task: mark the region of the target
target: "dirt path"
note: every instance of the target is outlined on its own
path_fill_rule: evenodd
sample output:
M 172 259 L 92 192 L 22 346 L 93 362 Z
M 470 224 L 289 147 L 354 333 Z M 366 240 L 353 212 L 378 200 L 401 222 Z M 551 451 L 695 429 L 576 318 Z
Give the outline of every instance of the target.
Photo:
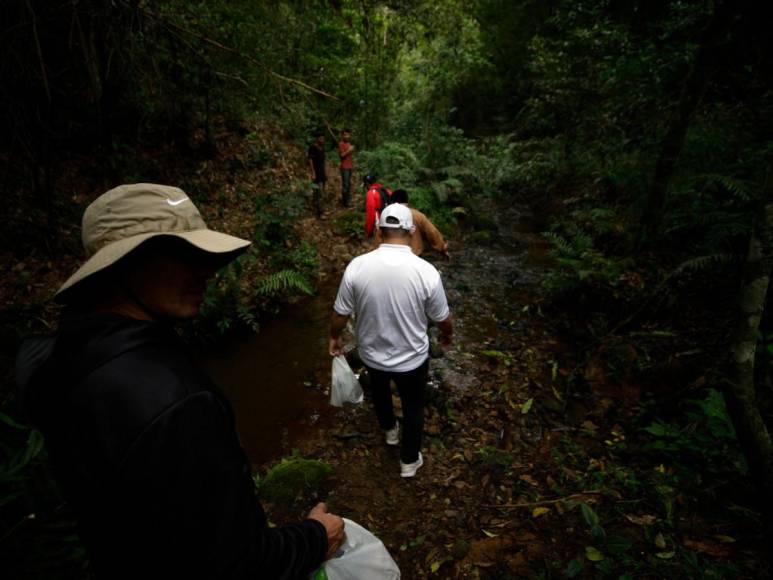
M 539 391 L 551 389 L 553 340 L 539 316 L 539 281 L 543 273 L 541 237 L 528 231 L 528 214 L 523 208 L 488 205 L 480 209 L 493 221 L 492 231 L 472 233 L 451 240 L 452 262 L 428 256 L 441 271 L 456 323 L 455 342 L 441 357 L 432 360 L 423 449 L 426 463 L 415 479 L 404 480 L 399 477 L 399 453 L 385 445 L 369 403 L 336 411 L 332 427 L 301 443 L 302 454 L 325 459 L 336 469 L 326 502 L 337 512 L 363 524 L 380 536 L 400 565 L 404 578 L 496 578 L 507 574 L 530 577 L 542 567 L 556 537 L 540 539 L 538 529 L 531 520 L 533 508 L 494 507 L 533 502 L 550 494 L 534 462 L 549 447 L 551 433 L 540 414 Z M 351 256 L 366 250 L 356 243 L 331 236 L 326 226 L 342 216 L 338 209 L 324 220 L 302 224 L 321 249 L 327 275 L 338 278 Z

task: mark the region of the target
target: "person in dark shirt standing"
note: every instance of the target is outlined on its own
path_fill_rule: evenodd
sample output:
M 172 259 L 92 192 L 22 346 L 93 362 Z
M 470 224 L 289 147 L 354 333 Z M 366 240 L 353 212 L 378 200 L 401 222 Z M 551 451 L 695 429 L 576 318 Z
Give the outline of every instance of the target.
M 325 156 L 325 134 L 320 130 L 315 136 L 315 140 L 308 150 L 308 156 L 311 180 L 313 184 L 313 201 L 315 214 L 318 219 L 322 216 L 321 200 L 324 193 L 326 181 Z
M 351 201 L 351 180 L 353 168 L 353 153 L 355 148 L 350 142 L 351 133 L 350 129 L 343 129 L 341 136 L 341 140 L 338 145 L 340 161 L 341 187 L 341 202 L 343 207 L 350 207 Z
M 247 249 L 251 242 L 208 229 L 190 198 L 179 188 L 153 184 L 133 184 L 116 187 L 96 199 L 84 212 L 82 238 L 88 259 L 58 290 L 56 298 L 67 306 L 56 335 L 26 340 L 17 359 L 16 375 L 22 401 L 31 421 L 43 433 L 54 473 L 68 502 L 76 510 L 79 532 L 97 579 L 178 578 L 209 580 L 305 579 L 338 549 L 344 537 L 343 521 L 319 503 L 301 523 L 270 528 L 256 494 L 247 460 L 239 443 L 232 409 L 226 397 L 195 364 L 174 330 L 172 322 L 197 316 L 208 278 Z

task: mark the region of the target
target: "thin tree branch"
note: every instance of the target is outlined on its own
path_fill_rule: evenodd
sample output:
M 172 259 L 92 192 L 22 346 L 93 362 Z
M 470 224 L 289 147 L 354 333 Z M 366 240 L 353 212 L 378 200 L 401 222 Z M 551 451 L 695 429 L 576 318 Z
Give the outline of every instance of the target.
M 214 74 L 221 77 L 237 81 L 245 86 L 249 86 L 248 82 L 240 76 L 236 75 L 232 75 L 218 71 L 214 71 Z
M 32 6 L 30 0 L 26 0 L 26 4 L 32 19 L 33 36 L 36 47 L 39 64 L 40 66 L 42 79 L 48 102 L 51 103 L 51 95 L 46 72 L 44 60 L 38 34 L 36 18 L 36 15 Z
M 159 15 L 143 7 L 138 7 L 138 9 L 148 16 L 160 22 L 166 26 L 191 36 L 205 43 L 215 47 L 223 51 L 234 54 L 254 64 L 272 76 L 320 95 L 335 100 L 340 100 L 340 98 L 332 94 L 312 86 L 302 81 L 278 73 L 256 59 L 237 50 L 223 44 L 218 41 L 183 27 L 166 19 Z
M 511 509 L 535 507 L 537 506 L 554 504 L 581 498 L 590 495 L 599 495 L 603 492 L 599 490 L 590 490 L 573 494 L 563 497 L 549 500 L 545 500 L 533 502 L 527 502 L 511 504 L 481 504 L 483 507 L 487 507 L 501 509 Z

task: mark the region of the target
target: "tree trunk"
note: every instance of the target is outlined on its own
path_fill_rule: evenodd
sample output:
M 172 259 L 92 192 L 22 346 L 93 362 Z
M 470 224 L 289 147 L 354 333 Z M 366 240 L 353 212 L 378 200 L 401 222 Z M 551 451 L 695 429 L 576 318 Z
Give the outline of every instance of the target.
M 755 357 L 760 320 L 764 310 L 773 264 L 773 162 L 768 167 L 761 208 L 750 242 L 747 258 L 743 270 L 742 283 L 738 299 L 736 321 L 731 344 L 732 359 L 731 370 L 724 392 L 727 405 L 752 477 L 759 493 L 764 522 L 769 539 L 773 539 L 773 439 L 761 413 L 755 385 Z
M 711 60 L 718 41 L 727 28 L 731 19 L 728 1 L 715 3 L 714 12 L 706 28 L 702 31 L 694 61 L 686 76 L 680 92 L 678 104 L 672 114 L 665 134 L 662 140 L 654 174 L 642 221 L 642 228 L 639 239 L 651 239 L 660 226 L 668 188 L 673 177 L 678 160 L 684 145 L 692 116 L 702 99 L 708 83 Z

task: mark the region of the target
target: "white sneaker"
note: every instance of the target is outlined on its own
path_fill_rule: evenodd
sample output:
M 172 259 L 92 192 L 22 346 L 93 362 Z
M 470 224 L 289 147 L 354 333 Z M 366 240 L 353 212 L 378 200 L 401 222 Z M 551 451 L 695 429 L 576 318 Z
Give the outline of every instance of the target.
M 394 428 L 385 431 L 385 436 L 386 444 L 392 446 L 397 446 L 399 443 L 399 425 L 396 421 Z
M 418 470 L 423 464 L 423 457 L 420 451 L 417 461 L 407 464 L 400 462 L 401 472 L 401 477 L 406 478 L 415 476 Z

